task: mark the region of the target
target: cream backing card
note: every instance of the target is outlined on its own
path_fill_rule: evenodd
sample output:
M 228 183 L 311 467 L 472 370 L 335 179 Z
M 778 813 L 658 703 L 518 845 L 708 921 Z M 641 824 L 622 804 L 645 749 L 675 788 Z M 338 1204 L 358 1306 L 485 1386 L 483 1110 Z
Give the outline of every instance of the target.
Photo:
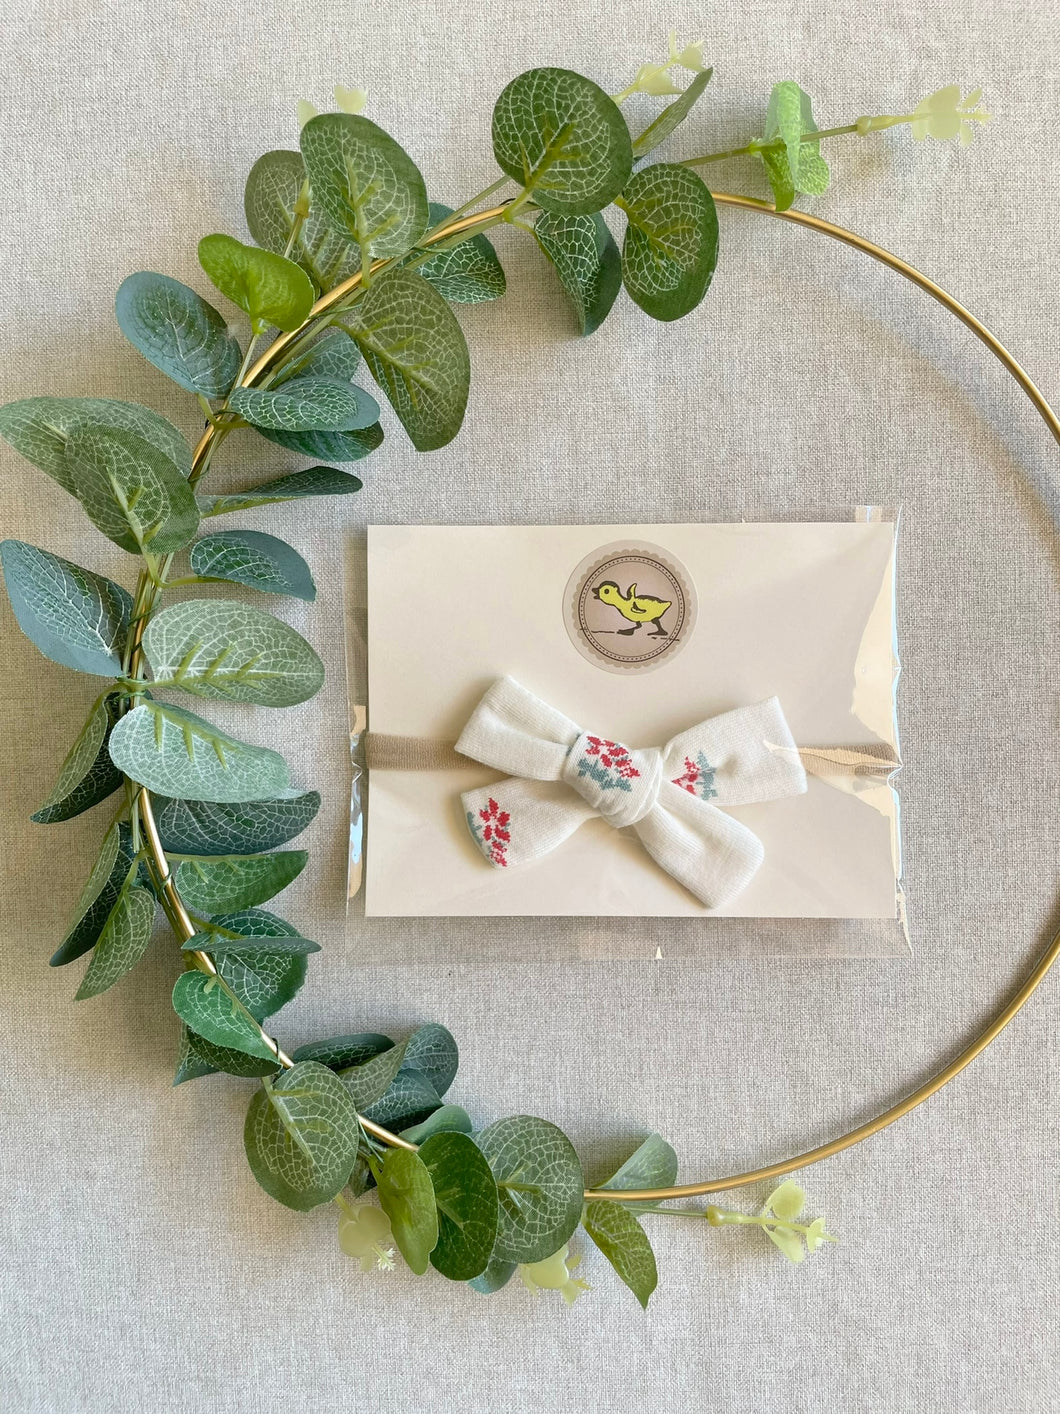
M 703 718 L 777 695 L 799 746 L 897 744 L 893 523 L 755 523 L 732 524 L 533 526 L 371 526 L 368 532 L 369 727 L 372 732 L 454 741 L 489 683 L 505 673 L 590 730 L 635 746 L 657 745 Z M 459 792 L 500 778 L 497 772 L 471 767 L 436 771 L 371 770 L 368 789 L 365 910 L 369 916 L 698 916 L 709 912 L 647 857 L 633 835 L 594 818 L 546 858 L 509 870 L 490 869 L 469 837 Z M 894 918 L 900 865 L 897 797 L 885 780 L 848 776 L 810 779 L 806 796 L 730 810 L 764 841 L 765 860 L 750 886 L 719 913 L 734 917 Z M 575 649 L 564 621 L 564 595 L 573 569 L 600 547 L 619 542 L 648 542 L 678 561 L 694 584 L 698 607 L 694 628 L 679 652 L 652 670 L 623 675 L 601 668 Z

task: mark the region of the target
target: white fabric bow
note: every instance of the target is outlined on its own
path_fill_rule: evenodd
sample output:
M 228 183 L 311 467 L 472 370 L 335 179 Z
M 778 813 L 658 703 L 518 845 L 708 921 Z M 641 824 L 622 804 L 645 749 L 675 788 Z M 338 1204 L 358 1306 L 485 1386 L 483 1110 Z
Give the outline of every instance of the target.
M 487 691 L 456 743 L 457 752 L 513 776 L 491 787 L 461 795 L 471 833 L 488 862 L 502 869 L 549 853 L 593 815 L 600 815 L 616 828 L 632 826 L 650 857 L 710 908 L 719 908 L 745 888 L 763 860 L 764 849 L 756 834 L 717 807 L 771 801 L 806 792 L 806 774 L 777 698 L 714 717 L 673 737 L 663 748 L 629 749 L 620 743 L 591 734 L 509 678 L 501 678 Z

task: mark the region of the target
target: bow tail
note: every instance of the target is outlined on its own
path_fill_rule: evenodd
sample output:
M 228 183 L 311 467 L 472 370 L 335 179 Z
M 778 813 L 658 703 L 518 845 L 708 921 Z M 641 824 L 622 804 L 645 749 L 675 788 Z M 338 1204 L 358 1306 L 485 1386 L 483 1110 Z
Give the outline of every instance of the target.
M 489 787 L 465 792 L 461 797 L 470 833 L 487 861 L 497 868 L 520 864 L 546 854 L 563 842 L 585 821 L 597 813 L 560 782 L 511 777 Z
M 714 806 L 665 782 L 656 805 L 634 828 L 645 849 L 660 866 L 709 908 L 720 908 L 745 888 L 762 863 L 765 849 L 757 836 L 745 826 Z

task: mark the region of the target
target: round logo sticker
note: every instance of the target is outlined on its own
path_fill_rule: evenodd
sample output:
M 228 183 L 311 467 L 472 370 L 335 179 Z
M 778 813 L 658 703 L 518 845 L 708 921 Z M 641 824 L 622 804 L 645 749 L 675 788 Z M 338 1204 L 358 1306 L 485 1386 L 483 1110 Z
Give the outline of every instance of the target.
M 695 591 L 691 579 L 680 563 L 657 546 L 636 542 L 618 542 L 596 550 L 576 567 L 565 590 L 565 621 L 570 638 L 580 653 L 596 665 L 612 672 L 648 671 L 661 666 L 678 652 L 693 631 L 696 613 Z

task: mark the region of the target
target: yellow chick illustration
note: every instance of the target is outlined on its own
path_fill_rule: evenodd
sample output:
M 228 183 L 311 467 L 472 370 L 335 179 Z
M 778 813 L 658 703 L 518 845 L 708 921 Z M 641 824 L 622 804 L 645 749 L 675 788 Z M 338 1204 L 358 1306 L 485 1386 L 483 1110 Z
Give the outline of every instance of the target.
M 662 637 L 668 635 L 668 631 L 662 625 L 661 620 L 673 602 L 638 595 L 636 583 L 631 584 L 624 596 L 618 584 L 612 581 L 603 581 L 592 590 L 594 596 L 600 601 L 617 609 L 620 614 L 631 623 L 633 627 L 616 630 L 621 635 L 633 635 L 643 624 L 654 624 L 654 631 L 650 636 Z

